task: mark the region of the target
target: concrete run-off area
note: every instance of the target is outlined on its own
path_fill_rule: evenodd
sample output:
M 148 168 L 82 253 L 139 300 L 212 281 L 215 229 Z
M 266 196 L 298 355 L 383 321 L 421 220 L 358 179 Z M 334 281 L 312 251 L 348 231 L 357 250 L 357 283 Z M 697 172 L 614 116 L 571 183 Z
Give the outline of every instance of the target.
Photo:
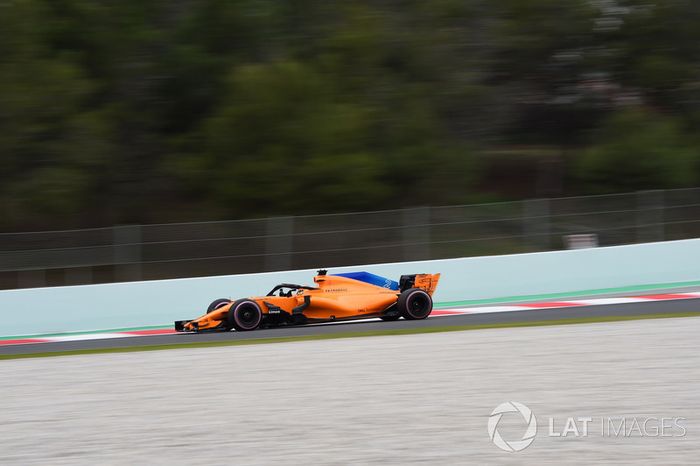
M 577 325 L 503 329 L 241 346 L 0 361 L 3 376 L 0 380 L 0 464 L 260 464 L 407 464 L 423 462 L 438 464 L 549 464 L 632 463 L 697 464 L 700 447 L 700 317 Z M 511 454 L 491 443 L 486 425 L 494 407 L 510 400 L 528 406 L 537 417 L 537 436 L 528 448 Z M 606 418 L 636 420 L 670 418 L 684 427 L 668 430 L 668 436 L 653 436 L 653 425 L 642 435 L 605 435 L 600 423 Z M 580 435 L 550 436 L 549 431 L 561 434 L 569 418 L 592 418 L 586 436 Z M 502 420 L 502 435 L 509 440 L 519 440 L 526 428 L 512 418 Z

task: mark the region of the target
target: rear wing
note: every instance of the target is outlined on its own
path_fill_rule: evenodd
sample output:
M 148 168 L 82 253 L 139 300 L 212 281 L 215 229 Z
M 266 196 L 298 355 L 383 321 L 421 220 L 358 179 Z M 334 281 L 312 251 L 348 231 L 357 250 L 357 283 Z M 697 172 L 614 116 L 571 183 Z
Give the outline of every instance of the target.
M 420 288 L 432 295 L 436 288 L 440 278 L 440 273 L 436 274 L 424 274 L 402 275 L 399 282 L 399 287 L 400 291 L 412 288 Z

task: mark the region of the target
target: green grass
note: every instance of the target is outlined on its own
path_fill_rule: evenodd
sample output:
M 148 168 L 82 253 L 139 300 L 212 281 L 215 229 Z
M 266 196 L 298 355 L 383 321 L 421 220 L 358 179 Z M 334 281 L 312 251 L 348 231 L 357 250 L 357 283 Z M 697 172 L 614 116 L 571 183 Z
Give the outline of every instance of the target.
M 160 345 L 149 345 L 118 348 L 89 349 L 21 354 L 0 355 L 1 360 L 96 354 L 167 350 L 172 349 L 183 349 L 280 343 L 362 337 L 401 335 L 428 333 L 436 333 L 473 330 L 565 325 L 654 319 L 688 317 L 700 317 L 699 313 L 691 312 L 656 314 L 629 316 L 608 316 L 536 321 L 532 322 L 498 323 L 474 325 L 441 326 L 417 328 L 377 330 L 316 335 L 304 335 L 288 337 L 266 338 L 209 342 L 201 342 Z

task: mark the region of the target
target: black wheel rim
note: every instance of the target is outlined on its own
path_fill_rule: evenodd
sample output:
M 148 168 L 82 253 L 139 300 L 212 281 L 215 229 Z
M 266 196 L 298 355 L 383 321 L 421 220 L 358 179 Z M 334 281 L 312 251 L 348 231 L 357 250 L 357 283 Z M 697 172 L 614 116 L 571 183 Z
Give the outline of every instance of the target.
M 248 328 L 257 325 L 259 318 L 259 310 L 254 306 L 249 304 L 239 307 L 236 317 L 239 323 L 243 327 Z
M 422 293 L 415 293 L 411 298 L 408 304 L 409 311 L 412 316 L 417 317 L 422 317 L 426 315 L 430 310 L 430 298 L 426 295 Z

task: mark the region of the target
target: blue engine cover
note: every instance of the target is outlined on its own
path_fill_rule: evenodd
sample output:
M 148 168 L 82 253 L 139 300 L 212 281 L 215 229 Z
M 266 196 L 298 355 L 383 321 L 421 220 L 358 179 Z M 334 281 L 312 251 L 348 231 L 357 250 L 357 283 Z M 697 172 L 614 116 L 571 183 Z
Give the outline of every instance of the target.
M 399 290 L 399 283 L 393 280 L 382 277 L 378 275 L 367 272 L 361 271 L 363 272 L 351 272 L 347 273 L 333 274 L 333 275 L 352 279 L 367 283 L 384 288 L 392 290 Z

